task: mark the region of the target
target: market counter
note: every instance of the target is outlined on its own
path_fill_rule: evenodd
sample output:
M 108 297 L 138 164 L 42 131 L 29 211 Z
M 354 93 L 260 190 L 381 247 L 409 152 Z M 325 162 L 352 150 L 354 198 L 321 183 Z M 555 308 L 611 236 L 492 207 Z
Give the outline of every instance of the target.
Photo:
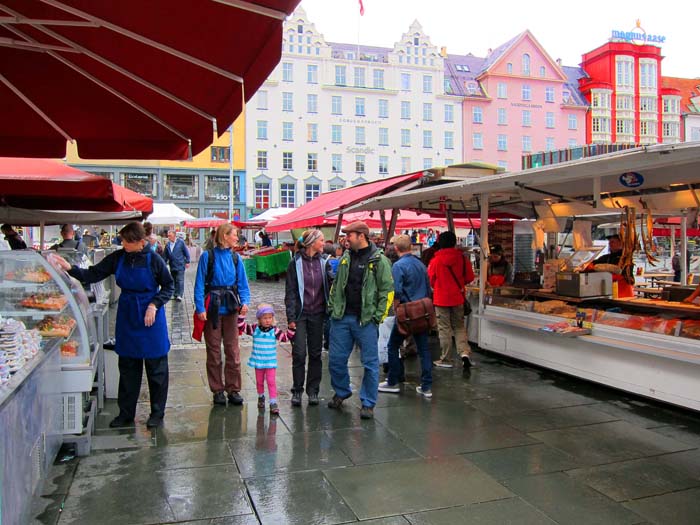
M 290 252 L 287 250 L 277 252 L 262 256 L 257 255 L 253 257 L 256 263 L 256 270 L 258 273 L 262 273 L 268 276 L 274 276 L 286 272 L 291 256 Z
M 257 266 L 256 259 L 252 257 L 248 258 L 244 258 L 242 259 L 248 281 L 253 281 L 257 280 Z

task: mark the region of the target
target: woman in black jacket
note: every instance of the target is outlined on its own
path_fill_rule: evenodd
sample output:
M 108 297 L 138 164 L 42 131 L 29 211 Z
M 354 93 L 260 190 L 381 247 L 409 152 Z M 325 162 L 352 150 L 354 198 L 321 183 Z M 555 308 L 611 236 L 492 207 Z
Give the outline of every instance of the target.
M 327 259 L 323 257 L 324 238 L 321 230 L 306 230 L 300 238 L 297 244 L 298 251 L 288 265 L 286 281 L 285 304 L 288 324 L 289 328 L 297 331 L 292 343 L 293 373 L 292 406 L 300 406 L 304 389 L 306 361 L 308 356 L 308 368 L 306 372 L 306 389 L 309 405 L 318 405 L 318 396 L 322 373 L 321 353 L 322 353 L 324 323 L 331 281 L 331 269 Z

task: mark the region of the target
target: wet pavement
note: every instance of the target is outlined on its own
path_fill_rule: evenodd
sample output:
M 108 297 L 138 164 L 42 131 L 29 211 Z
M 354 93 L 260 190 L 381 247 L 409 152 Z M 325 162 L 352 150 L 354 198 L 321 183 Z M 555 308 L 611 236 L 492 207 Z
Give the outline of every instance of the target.
M 434 397 L 428 401 L 414 392 L 420 375 L 416 357 L 406 359 L 407 377 L 400 395 L 380 393 L 374 420 L 360 420 L 358 396 L 350 398 L 339 413 L 324 406 L 331 395 L 325 356 L 321 406 L 290 407 L 291 359 L 289 344 L 280 345 L 277 381 L 281 400 L 279 418 L 257 409 L 253 370 L 244 365 L 243 406 L 213 407 L 206 383 L 204 346 L 191 340 L 192 301 L 167 306 L 174 347 L 170 354 L 171 385 L 164 428 L 151 432 L 144 427 L 149 410 L 144 387 L 134 428 L 112 430 L 107 425 L 116 414 L 116 402 L 110 399 L 98 417 L 91 456 L 56 463 L 42 497 L 36 499 L 35 523 L 134 524 L 178 523 L 227 525 L 364 523 L 373 525 L 504 524 L 698 524 L 700 513 L 700 415 L 657 403 L 482 352 L 476 352 L 477 369 L 434 370 Z M 264 301 L 275 305 L 279 322 L 284 325 L 284 282 L 252 281 L 253 304 Z M 353 353 L 350 373 L 354 391 L 358 391 L 363 371 L 357 355 Z M 242 338 L 243 363 L 250 353 L 250 338 Z M 191 299 L 193 269 L 188 272 L 186 296 Z M 437 340 L 430 347 L 437 358 Z

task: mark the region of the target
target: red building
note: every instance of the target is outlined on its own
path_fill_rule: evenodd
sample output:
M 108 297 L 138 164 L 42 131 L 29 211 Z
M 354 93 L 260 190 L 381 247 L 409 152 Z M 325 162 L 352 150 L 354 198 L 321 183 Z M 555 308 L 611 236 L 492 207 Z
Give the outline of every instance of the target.
M 647 36 L 638 25 L 636 32 L 613 32 L 613 38 L 607 43 L 583 55 L 582 67 L 586 74 L 579 82 L 580 91 L 590 104 L 590 110 L 586 117 L 586 143 L 632 143 L 643 144 L 679 142 L 681 138 L 680 91 L 672 87 L 664 87 L 661 81 L 661 48 L 648 42 L 663 42 L 663 37 Z

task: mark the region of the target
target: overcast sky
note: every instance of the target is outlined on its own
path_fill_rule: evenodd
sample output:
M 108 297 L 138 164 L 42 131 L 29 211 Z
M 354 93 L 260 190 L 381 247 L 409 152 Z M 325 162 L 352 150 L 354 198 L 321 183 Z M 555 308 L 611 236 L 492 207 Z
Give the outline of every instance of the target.
M 573 66 L 580 64 L 582 54 L 594 49 L 610 39 L 612 30 L 629 31 L 634 29 L 637 18 L 648 35 L 664 35 L 667 41 L 661 45 L 663 57 L 662 72 L 663 76 L 700 77 L 700 55 L 697 40 L 698 31 L 697 12 L 692 4 L 653 0 L 593 0 L 574 2 L 547 0 L 494 0 L 483 2 L 471 2 L 467 0 L 363 0 L 365 15 L 360 17 L 358 0 L 302 0 L 301 4 L 316 27 L 329 42 L 352 43 L 360 44 L 392 47 L 414 20 L 418 20 L 434 45 L 447 47 L 449 54 L 472 54 L 484 57 L 489 48 L 495 48 L 526 29 L 530 30 L 553 59 L 561 58 L 564 65 Z

